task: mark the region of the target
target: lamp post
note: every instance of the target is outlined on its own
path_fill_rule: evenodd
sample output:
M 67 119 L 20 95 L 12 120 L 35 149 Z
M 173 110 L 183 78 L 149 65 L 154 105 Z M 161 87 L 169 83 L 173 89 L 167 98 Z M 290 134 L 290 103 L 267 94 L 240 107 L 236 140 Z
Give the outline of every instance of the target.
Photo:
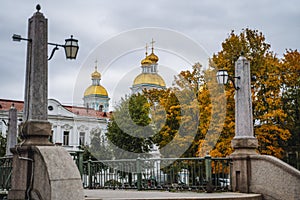
M 250 63 L 244 56 L 242 51 L 241 55 L 235 63 L 235 76 L 230 76 L 226 70 L 219 70 L 216 75 L 217 76 L 217 80 L 219 84 L 226 84 L 230 81 L 232 82 L 235 89 L 235 135 L 232 141 L 232 145 L 234 148 L 236 153 L 250 154 L 255 153 L 255 149 L 257 148 L 257 140 L 254 136 L 253 125 L 252 100 L 251 95 L 251 90 L 250 67 Z
M 78 40 L 74 39 L 72 34 L 70 39 L 65 39 L 65 44 L 63 45 L 58 44 L 54 43 L 47 43 L 50 45 L 54 45 L 55 47 L 52 51 L 52 52 L 49 58 L 47 59 L 50 60 L 53 56 L 55 51 L 59 49 L 58 46 L 63 47 L 65 50 L 66 58 L 69 59 L 76 59 L 79 47 L 78 44 Z
M 250 62 L 244 57 L 243 52 L 235 63 L 235 78 L 228 75 L 227 71 L 223 70 L 219 70 L 217 73 L 217 79 L 220 84 L 226 84 L 229 79 L 233 83 L 235 90 L 235 135 L 232 141 L 232 145 L 234 149 L 234 153 L 229 156 L 233 159 L 233 163 L 231 171 L 231 177 L 232 183 L 231 187 L 232 191 L 249 192 L 249 186 L 251 178 L 249 173 L 250 167 L 249 160 L 249 156 L 257 154 L 256 149 L 258 146 L 258 140 L 254 137 L 253 124 L 252 102 L 251 93 L 250 65 Z
M 51 126 L 47 120 L 48 118 L 47 112 L 48 90 L 48 62 L 53 56 L 58 47 L 62 47 L 65 49 L 66 59 L 76 59 L 79 47 L 78 44 L 78 40 L 74 39 L 72 35 L 70 39 L 66 39 L 64 45 L 47 42 L 47 20 L 40 11 L 41 7 L 38 4 L 36 7 L 37 11 L 33 17 L 29 19 L 28 38 L 22 38 L 21 35 L 15 34 L 12 37 L 13 41 L 19 41 L 23 40 L 28 41 L 27 48 L 26 84 L 25 87 L 24 114 L 23 118 L 25 122 L 23 126 L 22 135 L 25 140 L 24 144 L 30 144 L 41 145 L 39 144 L 49 145 L 48 137 L 50 136 Z M 55 45 L 49 58 L 47 59 L 48 49 L 48 45 Z
M 29 19 L 28 32 L 28 39 L 23 38 L 19 35 L 13 35 L 13 41 L 27 40 L 27 53 L 25 91 L 22 135 L 23 141 L 12 150 L 13 154 L 13 167 L 11 181 L 11 189 L 8 194 L 8 199 L 80 199 L 84 199 L 80 175 L 76 166 L 68 152 L 61 147 L 54 146 L 47 140 L 51 134 L 51 125 L 48 119 L 47 105 L 48 101 L 48 45 L 56 45 L 50 57 L 50 60 L 59 46 L 65 48 L 67 58 L 71 59 L 75 59 L 78 51 L 78 41 L 72 38 L 66 40 L 66 45 L 61 45 L 48 42 L 47 20 L 40 11 L 41 7 L 36 5 L 37 12 Z

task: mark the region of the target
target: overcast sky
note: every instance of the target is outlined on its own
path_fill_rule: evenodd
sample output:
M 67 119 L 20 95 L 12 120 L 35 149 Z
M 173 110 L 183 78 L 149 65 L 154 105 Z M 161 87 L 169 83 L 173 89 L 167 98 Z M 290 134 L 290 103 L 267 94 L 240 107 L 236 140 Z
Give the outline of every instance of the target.
M 280 56 L 288 49 L 299 49 L 300 41 L 300 0 L 254 0 L 250 1 L 236 0 L 153 0 L 149 1 L 133 0 L 72 0 L 67 1 L 57 0 L 48 1 L 44 0 L 37 1 L 29 0 L 1 0 L 0 17 L 0 99 L 24 100 L 24 89 L 26 54 L 26 42 L 13 42 L 11 38 L 14 33 L 27 37 L 28 18 L 34 14 L 37 2 L 42 6 L 41 11 L 48 20 L 48 38 L 49 42 L 64 44 L 64 40 L 72 34 L 79 41 L 80 49 L 76 60 L 65 60 L 63 48 L 56 52 L 49 64 L 49 98 L 54 98 L 64 104 L 81 104 L 84 91 L 91 83 L 90 74 L 94 71 L 95 61 L 98 60 L 98 69 L 102 75 L 101 83 L 107 89 L 113 105 L 119 97 L 129 93 L 134 77 L 140 73 L 140 61 L 144 58 L 145 52 L 144 46 L 154 38 L 155 53 L 159 58 L 159 67 L 160 73 L 170 87 L 172 76 L 182 70 L 189 69 L 194 62 L 200 61 L 205 66 L 205 59 L 221 50 L 221 44 L 228 36 L 232 29 L 238 33 L 244 28 L 259 29 L 266 37 L 266 41 L 271 44 L 271 49 Z M 49 55 L 53 47 L 49 46 Z

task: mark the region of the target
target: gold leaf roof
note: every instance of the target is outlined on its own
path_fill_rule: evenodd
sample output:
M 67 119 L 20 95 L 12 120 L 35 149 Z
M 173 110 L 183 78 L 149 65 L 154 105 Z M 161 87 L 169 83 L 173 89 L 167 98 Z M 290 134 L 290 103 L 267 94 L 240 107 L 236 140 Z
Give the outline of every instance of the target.
M 156 85 L 163 87 L 167 86 L 166 85 L 165 82 L 161 76 L 157 74 L 146 73 L 142 73 L 138 75 L 135 79 L 133 85 L 145 84 Z
M 153 63 L 157 63 L 159 59 L 158 56 L 157 56 L 152 52 L 148 57 L 149 60 Z
M 85 97 L 91 95 L 107 96 L 108 98 L 108 94 L 106 90 L 103 86 L 99 85 L 92 85 L 90 86 L 85 90 L 84 95 Z
M 95 70 L 91 75 L 92 79 L 101 79 L 101 75 L 97 70 L 96 68 Z

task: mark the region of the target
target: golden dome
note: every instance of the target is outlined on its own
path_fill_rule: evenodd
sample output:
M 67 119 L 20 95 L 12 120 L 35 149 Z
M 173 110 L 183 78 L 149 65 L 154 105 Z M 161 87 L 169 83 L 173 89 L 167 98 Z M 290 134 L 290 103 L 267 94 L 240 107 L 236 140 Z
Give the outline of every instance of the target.
M 84 95 L 85 97 L 90 95 L 101 96 L 107 96 L 108 98 L 108 94 L 106 90 L 103 86 L 99 85 L 92 85 L 90 86 L 85 90 Z
M 152 62 L 148 57 L 148 56 L 142 60 L 141 63 L 143 65 L 151 64 Z
M 150 59 L 152 63 L 157 63 L 159 59 L 158 56 L 157 57 L 154 53 L 154 46 L 155 40 L 154 42 L 153 37 L 151 42 L 152 46 L 152 51 L 150 55 L 148 57 L 149 61 Z
M 153 52 L 152 50 L 152 52 L 148 57 L 149 60 L 153 63 L 157 63 L 159 59 Z
M 165 82 L 161 76 L 155 73 L 156 74 L 146 73 L 142 73 L 138 75 L 135 79 L 133 85 L 145 84 L 154 85 L 158 85 L 162 87 L 165 87 L 166 86 Z
M 95 68 L 95 70 L 91 75 L 92 79 L 101 79 L 101 75 L 97 70 L 97 68 Z

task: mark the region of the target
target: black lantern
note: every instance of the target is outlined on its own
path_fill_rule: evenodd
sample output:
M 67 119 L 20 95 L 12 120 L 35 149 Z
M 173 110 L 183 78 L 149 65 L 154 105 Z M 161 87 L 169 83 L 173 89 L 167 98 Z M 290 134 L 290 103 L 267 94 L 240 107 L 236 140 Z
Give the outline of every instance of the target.
M 229 76 L 227 71 L 225 70 L 219 70 L 216 75 L 217 77 L 218 84 L 227 84 Z
M 72 34 L 70 39 L 65 39 L 65 43 L 64 47 L 67 60 L 68 59 L 76 59 L 77 54 L 79 49 L 78 42 L 78 40 L 73 38 L 73 36 Z
M 240 89 L 237 85 L 236 87 L 235 80 L 233 79 L 237 78 L 235 79 L 240 79 L 240 77 L 235 77 L 229 76 L 227 70 L 225 70 L 221 69 L 223 70 L 218 70 L 218 72 L 216 74 L 218 84 L 222 84 L 224 85 L 228 83 L 228 81 L 231 81 L 232 82 L 235 89 L 236 90 Z

